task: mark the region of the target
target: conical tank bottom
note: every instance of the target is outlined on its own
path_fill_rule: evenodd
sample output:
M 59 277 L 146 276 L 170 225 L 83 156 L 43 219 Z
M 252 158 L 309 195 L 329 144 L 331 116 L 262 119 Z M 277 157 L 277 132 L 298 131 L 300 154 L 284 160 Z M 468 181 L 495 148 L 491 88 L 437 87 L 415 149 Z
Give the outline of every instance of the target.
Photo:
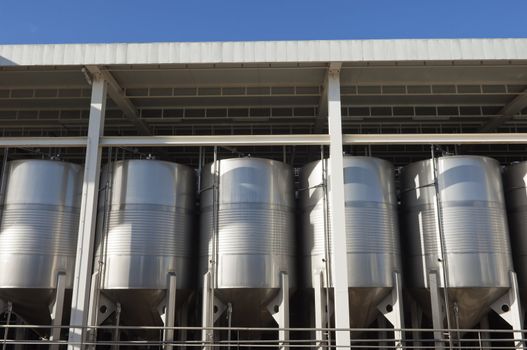
M 124 326 L 155 326 L 162 327 L 163 323 L 159 311 L 159 307 L 166 295 L 166 291 L 159 289 L 107 289 L 102 291 L 109 299 L 116 303 L 119 302 L 121 305 L 121 324 Z M 136 337 L 146 339 L 155 339 L 159 337 L 159 330 L 151 330 L 137 331 L 135 330 L 130 332 Z M 190 294 L 190 290 L 176 290 L 176 309 L 177 311 L 188 298 Z M 176 325 L 178 321 L 176 316 Z
M 267 306 L 277 294 L 278 289 L 268 288 L 230 288 L 226 289 L 222 288 L 213 290 L 215 294 L 226 306 L 229 302 L 232 306 L 232 314 L 231 322 L 233 327 L 275 327 L 276 323 L 267 309 Z M 219 321 L 223 320 L 227 321 L 227 314 L 226 312 L 220 316 Z
M 350 328 L 366 328 L 370 326 L 380 314 L 379 309 L 378 311 L 377 306 L 390 292 L 392 288 L 348 288 L 350 315 Z
M 500 297 L 507 292 L 508 288 L 499 287 L 491 288 L 449 288 L 448 290 L 451 325 L 452 328 L 467 329 L 473 329 L 489 311 L 492 304 Z M 424 309 L 425 313 L 431 317 L 431 309 L 430 294 L 427 289 L 419 289 L 415 291 L 415 296 Z M 440 293 L 442 299 L 444 293 Z
M 35 288 L 13 288 L 11 289 L 0 289 L 0 299 L 11 302 L 13 306 L 13 313 L 20 317 L 25 323 L 33 325 L 51 325 L 50 306 L 54 302 L 55 293 L 55 289 Z M 63 320 L 63 324 L 67 324 L 67 319 L 69 319 L 69 313 L 71 301 L 71 290 L 65 290 Z M 38 328 L 34 331 L 42 336 L 46 336 L 50 333 L 49 329 Z

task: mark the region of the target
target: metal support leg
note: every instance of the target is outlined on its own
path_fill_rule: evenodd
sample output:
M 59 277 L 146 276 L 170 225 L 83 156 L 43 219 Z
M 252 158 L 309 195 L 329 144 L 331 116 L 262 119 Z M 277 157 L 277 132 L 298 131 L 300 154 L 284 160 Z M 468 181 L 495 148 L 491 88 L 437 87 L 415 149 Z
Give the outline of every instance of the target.
M 484 316 L 480 322 L 480 329 L 483 331 L 480 331 L 480 336 L 482 340 L 481 343 L 481 347 L 484 349 L 489 349 L 491 348 L 491 344 L 489 340 L 490 338 L 490 334 L 485 330 L 488 330 L 490 326 L 489 327 L 489 323 L 488 316 Z
M 9 302 L 7 304 L 7 315 L 6 326 L 9 326 L 11 321 L 12 311 L 12 304 L 13 303 Z M 7 346 L 7 342 L 9 329 L 10 328 L 6 327 L 4 329 L 4 336 L 2 350 L 6 350 Z
M 24 328 L 17 328 L 15 332 L 15 339 L 16 341 L 20 341 L 22 342 L 26 340 L 26 329 Z M 24 350 L 25 345 L 23 344 L 18 344 L 14 345 L 14 350 Z M 21 319 L 17 319 L 17 325 L 23 325 L 24 323 Z
M 202 340 L 203 344 L 213 342 L 213 331 L 205 328 L 213 327 L 214 323 L 213 320 L 213 316 L 211 313 L 211 305 L 212 301 L 211 288 L 211 275 L 208 271 L 204 276 L 203 288 L 202 303 L 202 325 L 204 329 L 202 331 Z M 208 349 L 210 348 L 204 345 L 204 349 Z
M 96 271 L 92 276 L 90 286 L 90 298 L 88 308 L 88 320 L 86 334 L 86 340 L 93 342 L 97 339 L 97 332 L 95 328 L 89 328 L 101 325 L 114 311 L 117 311 L 117 305 L 112 301 L 102 294 L 101 294 L 99 289 L 100 283 L 100 272 Z M 90 346 L 90 349 L 94 349 L 96 346 Z
M 326 297 L 327 289 L 323 288 L 324 274 L 322 271 L 313 275 L 314 294 L 315 314 L 315 328 L 318 329 L 315 333 L 316 344 L 316 348 L 320 350 L 326 348 L 326 344 L 325 333 L 321 329 L 326 328 L 327 324 L 327 306 Z
M 81 350 L 86 334 L 84 327 L 88 325 L 88 317 L 89 295 L 93 263 L 94 241 L 96 226 L 96 216 L 99 191 L 99 182 L 101 155 L 100 139 L 103 134 L 105 114 L 107 82 L 100 76 L 94 76 L 92 90 L 87 141 L 84 175 L 76 255 L 70 322 L 69 341 L 75 344 L 68 345 L 68 350 Z
M 174 331 L 173 327 L 175 327 L 176 298 L 176 273 L 168 273 L 168 285 L 166 302 L 165 315 L 165 326 L 164 337 L 164 341 L 166 344 L 163 349 L 169 350 L 173 350 L 173 345 L 169 344 L 174 341 Z
M 120 347 L 118 343 L 120 339 L 120 328 L 119 330 L 120 324 L 121 309 L 121 305 L 120 303 L 116 303 L 116 308 L 115 312 L 116 316 L 116 320 L 115 324 L 116 328 L 114 330 L 113 335 L 113 339 L 114 345 L 112 345 L 112 350 L 119 350 L 119 346 Z
M 377 327 L 383 331 L 377 331 L 379 342 L 378 344 L 381 349 L 386 349 L 389 343 L 385 340 L 388 338 L 388 333 L 385 329 L 387 328 L 387 321 L 385 317 L 381 316 L 380 315 L 377 319 Z
M 438 271 L 431 271 L 429 274 L 429 284 L 431 301 L 432 311 L 432 317 L 434 333 L 435 347 L 437 349 L 443 349 L 444 345 L 443 340 L 443 334 L 441 330 L 444 328 L 443 322 L 444 318 L 443 311 L 443 304 L 440 295 L 439 286 Z
M 523 327 L 523 322 L 522 313 L 519 295 L 519 291 L 516 274 L 515 272 L 511 271 L 510 274 L 510 281 L 511 287 L 507 293 L 491 305 L 491 309 L 493 310 L 512 327 L 514 337 L 515 349 L 524 349 L 524 339 L 522 331 Z
M 90 286 L 90 300 L 88 306 L 88 320 L 86 334 L 86 339 L 92 342 L 97 340 L 97 330 L 91 327 L 99 326 L 116 310 L 116 306 L 113 301 L 104 296 L 99 290 L 99 288 L 101 281 L 101 275 L 99 271 L 95 271 L 92 276 Z
M 399 273 L 394 271 L 393 278 L 393 287 L 391 292 L 377 307 L 378 309 L 391 324 L 394 328 L 394 343 L 396 349 L 402 349 L 404 336 L 402 329 L 404 328 L 404 313 L 403 304 L 402 287 Z
M 65 292 L 66 282 L 66 273 L 60 272 L 57 276 L 57 283 L 55 300 L 52 306 L 51 318 L 52 320 L 51 341 L 59 341 L 60 337 L 63 313 Z M 54 344 L 50 346 L 50 350 L 59 350 L 59 344 Z
M 188 321 L 189 309 L 190 297 L 182 306 L 179 315 L 179 323 L 181 327 L 188 327 Z M 187 333 L 188 333 L 187 329 L 183 328 L 182 328 L 180 332 L 180 340 L 183 342 L 187 340 Z M 182 349 L 183 349 L 187 348 L 183 346 Z
M 412 333 L 413 347 L 417 348 L 421 347 L 421 332 L 414 329 L 418 329 L 421 328 L 422 322 L 422 318 L 423 314 L 422 310 L 419 306 L 415 300 L 412 300 L 410 305 L 411 309 L 411 324 L 413 329 Z
M 281 287 L 278 295 L 267 305 L 267 309 L 277 323 L 280 329 L 278 333 L 279 347 L 280 349 L 284 349 L 288 348 L 289 336 L 289 281 L 287 273 L 283 272 L 280 273 L 281 279 Z
M 216 321 L 226 309 L 226 305 L 217 298 L 212 296 L 212 284 L 211 275 L 208 271 L 204 276 L 203 291 L 202 314 L 202 341 L 204 349 L 210 349 L 212 348 L 209 344 L 214 342 L 214 332 L 210 328 L 214 327 Z

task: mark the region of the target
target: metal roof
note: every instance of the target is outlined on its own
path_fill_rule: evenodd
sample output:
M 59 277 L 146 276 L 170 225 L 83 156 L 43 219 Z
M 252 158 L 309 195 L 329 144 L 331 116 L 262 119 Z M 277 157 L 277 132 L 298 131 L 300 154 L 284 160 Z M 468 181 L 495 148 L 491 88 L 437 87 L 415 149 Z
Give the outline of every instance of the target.
M 88 76 L 95 70 L 101 71 L 113 81 L 113 93 L 108 100 L 105 136 L 146 134 L 140 129 L 147 129 L 154 135 L 287 134 L 325 132 L 316 128 L 323 102 L 325 79 L 331 62 L 342 62 L 340 73 L 343 129 L 345 133 L 359 134 L 368 133 L 451 133 L 487 131 L 489 125 L 499 132 L 527 132 L 527 39 L 451 39 L 443 40 L 289 41 L 255 42 L 107 44 L 29 45 L 0 45 L 0 136 L 84 136 L 87 131 L 91 89 Z M 388 146 L 373 154 L 403 163 L 414 158 L 409 154 L 428 155 L 428 149 Z M 503 162 L 527 158 L 525 146 L 495 147 L 488 153 L 500 158 Z M 188 160 L 196 159 L 195 150 L 189 150 Z M 306 160 L 313 151 L 306 149 Z M 179 149 L 175 155 L 182 156 L 183 150 Z
M 131 43 L 109 44 L 61 44 L 39 45 L 8 45 L 0 46 L 0 66 L 21 65 L 103 65 L 126 64 L 190 64 L 288 62 L 322 62 L 339 61 L 343 62 L 441 60 L 527 60 L 527 39 L 440 39 L 420 40 L 340 40 L 318 41 L 272 41 L 250 42 L 206 42 L 184 43 Z

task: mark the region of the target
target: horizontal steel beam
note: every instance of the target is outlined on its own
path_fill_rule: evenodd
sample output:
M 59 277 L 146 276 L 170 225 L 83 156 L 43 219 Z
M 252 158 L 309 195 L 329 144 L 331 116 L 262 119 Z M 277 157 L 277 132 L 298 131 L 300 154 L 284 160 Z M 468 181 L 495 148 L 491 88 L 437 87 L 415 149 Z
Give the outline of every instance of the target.
M 192 146 L 265 146 L 318 145 L 329 145 L 330 137 L 326 134 L 286 134 L 282 135 L 185 135 L 179 136 L 175 135 L 169 136 L 107 136 L 101 138 L 101 147 L 117 147 L 121 146 L 132 147 L 169 147 Z M 455 134 L 343 134 L 343 145 L 345 145 L 433 144 L 527 144 L 527 133 L 457 133 Z M 87 137 L 0 137 L 0 148 L 14 147 L 86 147 Z
M 87 143 L 87 137 L 0 137 L 0 147 L 4 148 L 15 147 L 85 147 Z
M 120 146 L 155 147 L 192 146 L 270 146 L 293 145 L 325 145 L 329 144 L 329 135 L 325 134 L 286 134 L 282 135 L 199 135 L 191 136 L 187 135 L 177 136 L 157 136 L 103 137 L 101 142 L 102 146 Z
M 527 133 L 452 133 L 450 134 L 347 134 L 343 135 L 343 144 L 348 145 L 374 145 L 407 144 L 527 144 Z

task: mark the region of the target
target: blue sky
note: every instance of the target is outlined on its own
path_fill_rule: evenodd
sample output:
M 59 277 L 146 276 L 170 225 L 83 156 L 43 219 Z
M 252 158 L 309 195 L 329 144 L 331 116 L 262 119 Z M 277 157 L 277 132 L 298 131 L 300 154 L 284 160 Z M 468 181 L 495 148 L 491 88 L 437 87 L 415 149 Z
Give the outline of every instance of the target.
M 328 0 L 261 0 L 164 0 L 84 0 L 0 0 L 0 44 L 35 43 L 143 42 L 156 41 L 223 41 L 248 40 L 360 39 L 395 38 L 436 38 L 527 37 L 527 0 L 350 0 L 346 1 Z

